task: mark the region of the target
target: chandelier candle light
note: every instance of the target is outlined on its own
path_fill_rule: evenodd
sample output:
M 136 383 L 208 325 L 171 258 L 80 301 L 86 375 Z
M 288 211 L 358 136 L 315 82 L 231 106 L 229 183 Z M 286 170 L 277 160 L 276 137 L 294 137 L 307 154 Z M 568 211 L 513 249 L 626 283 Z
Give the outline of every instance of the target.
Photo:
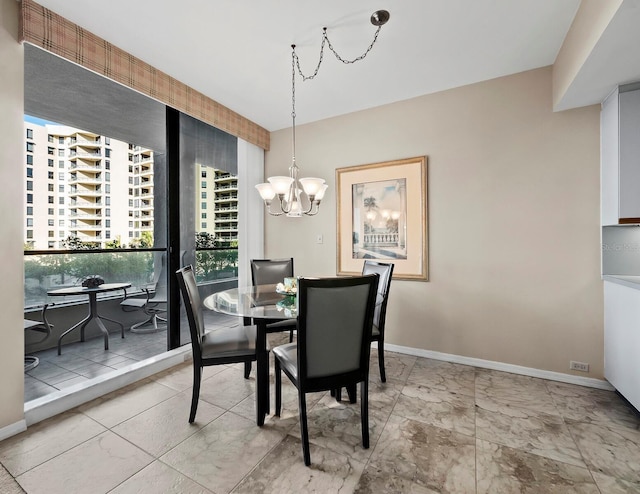
M 255 185 L 263 200 L 267 211 L 270 215 L 277 216 L 300 217 L 304 215 L 312 216 L 318 213 L 320 203 L 328 187 L 324 179 L 312 177 L 298 178 L 299 168 L 296 163 L 296 156 L 295 121 L 296 117 L 295 104 L 295 90 L 296 68 L 303 81 L 315 78 L 323 60 L 324 48 L 326 44 L 338 60 L 346 64 L 354 63 L 365 58 L 374 45 L 376 41 L 381 28 L 389 20 L 390 14 L 385 10 L 380 10 L 373 13 L 370 20 L 373 25 L 377 27 L 373 40 L 365 52 L 361 55 L 352 60 L 343 59 L 335 50 L 328 38 L 326 26 L 323 30 L 323 36 L 318 63 L 313 74 L 305 77 L 300 67 L 299 59 L 295 51 L 296 44 L 292 44 L 292 156 L 292 163 L 289 169 L 289 176 L 275 176 L 267 178 L 268 182 Z M 271 210 L 271 204 L 276 195 L 281 209 L 275 212 Z M 305 210 L 302 201 L 302 192 L 307 195 L 308 206 Z

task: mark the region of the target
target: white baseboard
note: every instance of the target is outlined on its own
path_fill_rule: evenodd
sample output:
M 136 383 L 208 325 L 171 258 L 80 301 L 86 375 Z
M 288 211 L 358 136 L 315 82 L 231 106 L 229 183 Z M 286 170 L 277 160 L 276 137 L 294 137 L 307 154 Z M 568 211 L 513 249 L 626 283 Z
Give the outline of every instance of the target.
M 111 392 L 129 385 L 184 362 L 191 357 L 191 345 L 189 344 L 104 375 L 92 380 L 88 383 L 83 383 L 60 390 L 25 404 L 25 418 L 26 426 L 30 426 L 36 423 L 76 407 Z
M 23 419 L 19 421 L 4 427 L 0 428 L 0 441 L 25 431 L 27 427 L 26 421 Z
M 502 371 L 522 375 L 594 388 L 613 391 L 615 389 L 608 381 L 599 379 L 578 376 L 556 372 L 543 370 L 499 362 L 432 351 L 390 344 L 385 343 L 385 350 L 398 353 L 472 366 L 476 367 Z M 378 346 L 376 341 L 373 346 Z

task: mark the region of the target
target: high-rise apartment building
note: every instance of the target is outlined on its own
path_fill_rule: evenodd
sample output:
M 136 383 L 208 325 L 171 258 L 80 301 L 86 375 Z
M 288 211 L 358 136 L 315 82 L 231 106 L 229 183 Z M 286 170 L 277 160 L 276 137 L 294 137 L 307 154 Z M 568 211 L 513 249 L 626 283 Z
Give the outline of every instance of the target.
M 211 167 L 200 165 L 196 176 L 198 181 L 196 190 L 200 190 L 200 198 L 196 208 L 197 218 L 195 232 L 205 232 L 215 235 L 216 240 L 223 246 L 229 246 L 236 242 L 238 237 L 238 195 L 237 176 L 233 175 L 228 172 Z
M 147 231 L 153 233 L 153 152 L 147 149 L 86 131 L 59 125 L 41 125 L 25 121 L 26 150 L 26 181 L 25 202 L 26 209 L 25 244 L 35 249 L 64 249 L 64 240 L 73 237 L 101 248 L 116 240 L 123 244 L 129 244 Z
M 66 248 L 64 242 L 69 236 L 103 249 L 115 241 L 128 246 L 134 245 L 148 232 L 152 237 L 154 230 L 154 163 L 152 150 L 104 136 L 62 125 L 42 124 L 25 121 L 26 164 L 25 199 L 25 246 L 38 250 Z M 196 203 L 195 231 L 211 233 L 223 245 L 229 246 L 237 240 L 237 176 L 210 166 L 198 165 L 196 190 L 201 191 Z

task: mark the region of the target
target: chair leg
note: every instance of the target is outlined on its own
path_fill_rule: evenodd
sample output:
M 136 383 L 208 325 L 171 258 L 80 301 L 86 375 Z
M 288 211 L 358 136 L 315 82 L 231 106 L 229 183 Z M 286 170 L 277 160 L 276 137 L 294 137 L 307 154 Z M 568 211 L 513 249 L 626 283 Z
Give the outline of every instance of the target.
M 310 457 L 310 451 L 308 429 L 307 421 L 306 402 L 306 398 L 305 393 L 298 389 L 299 399 L 299 415 L 301 431 L 301 436 L 303 452 L 303 456 L 305 465 L 308 466 L 311 464 Z
M 194 362 L 194 378 L 193 383 L 192 398 L 191 409 L 189 419 L 189 423 L 193 423 L 196 415 L 198 405 L 200 386 L 201 380 L 202 368 Z
M 249 379 L 250 374 L 252 365 L 251 361 L 246 361 L 244 364 L 244 377 L 245 379 Z
M 353 404 L 356 403 L 357 399 L 356 395 L 357 393 L 357 385 L 355 384 L 351 384 L 347 386 L 346 387 L 349 399 L 349 403 Z
M 381 339 L 378 342 L 378 353 L 379 367 L 381 382 L 386 382 L 386 377 L 384 361 L 384 341 L 385 340 Z
M 334 390 L 334 392 L 333 396 L 335 396 L 336 403 L 341 401 L 341 396 L 342 388 L 338 388 Z
M 280 417 L 281 411 L 281 368 L 280 363 L 277 357 L 275 359 L 275 363 L 274 367 L 275 371 L 275 415 Z
M 363 448 L 368 449 L 370 445 L 368 421 L 368 380 L 366 377 L 361 384 L 361 424 L 362 432 Z
M 290 330 L 289 341 L 289 343 L 292 343 L 293 342 L 293 338 L 294 332 L 293 330 Z

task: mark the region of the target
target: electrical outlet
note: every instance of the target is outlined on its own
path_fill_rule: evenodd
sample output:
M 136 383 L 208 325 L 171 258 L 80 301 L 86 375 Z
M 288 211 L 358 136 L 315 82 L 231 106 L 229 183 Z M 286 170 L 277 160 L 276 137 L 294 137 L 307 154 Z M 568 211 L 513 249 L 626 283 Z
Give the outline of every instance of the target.
M 574 361 L 570 361 L 570 370 L 574 370 L 584 372 L 589 372 L 589 364 L 587 363 L 580 362 Z
M 317 234 L 316 237 L 316 243 L 318 244 L 322 244 L 323 242 L 323 235 L 321 234 Z

